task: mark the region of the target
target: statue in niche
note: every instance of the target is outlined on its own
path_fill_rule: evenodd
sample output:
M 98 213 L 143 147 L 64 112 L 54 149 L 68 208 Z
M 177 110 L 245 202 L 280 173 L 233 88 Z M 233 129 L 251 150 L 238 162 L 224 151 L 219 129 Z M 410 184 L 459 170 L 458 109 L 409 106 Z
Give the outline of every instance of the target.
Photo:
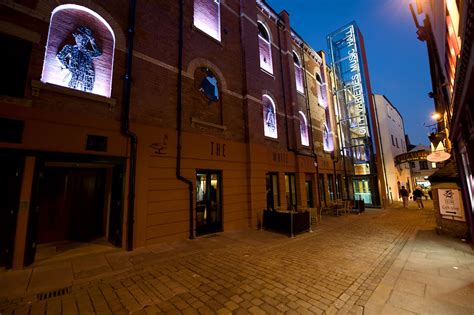
M 95 78 L 95 73 L 93 59 L 102 55 L 102 53 L 97 47 L 91 30 L 88 27 L 82 26 L 77 29 L 77 32 L 72 34 L 76 40 L 76 45 L 72 45 L 68 44 L 63 47 L 61 51 L 57 54 L 57 58 L 65 69 L 69 70 L 71 77 L 68 86 L 71 88 L 77 89 L 88 92 L 93 90 Z M 89 45 L 92 49 L 87 48 Z

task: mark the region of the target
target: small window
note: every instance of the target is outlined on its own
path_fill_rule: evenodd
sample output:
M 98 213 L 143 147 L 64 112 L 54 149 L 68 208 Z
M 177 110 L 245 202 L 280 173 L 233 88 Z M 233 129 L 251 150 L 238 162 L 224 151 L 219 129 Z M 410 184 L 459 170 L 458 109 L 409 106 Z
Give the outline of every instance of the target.
M 264 134 L 267 137 L 274 138 L 278 138 L 277 126 L 276 111 L 275 105 L 273 101 L 268 95 L 264 95 L 262 99 L 263 107 Z
M 220 16 L 220 0 L 194 0 L 194 26 L 196 27 L 210 36 L 219 41 L 221 41 Z
M 19 98 L 24 97 L 24 92 L 27 76 L 31 50 L 31 43 L 17 38 L 0 33 L 0 45 L 3 49 L 0 49 L 0 64 L 2 71 L 0 86 L 0 95 L 6 95 Z
M 415 169 L 416 167 L 416 165 L 414 161 L 410 161 L 409 164 L 411 169 Z
M 258 27 L 259 50 L 260 60 L 260 68 L 272 74 L 273 74 L 272 54 L 271 47 L 271 43 L 269 33 L 267 29 L 263 23 L 259 22 L 257 23 Z
M 208 99 L 209 103 L 213 102 L 217 102 L 219 99 L 219 95 L 218 82 L 215 76 L 212 72 L 212 71 L 207 68 L 201 68 L 202 71 L 205 72 L 205 76 L 202 80 L 200 84 L 199 91 Z
M 21 143 L 23 134 L 24 126 L 24 121 L 6 118 L 0 118 L 0 142 L 11 143 Z
M 394 136 L 392 135 L 391 134 L 392 145 L 395 146 Z
M 296 52 L 294 50 L 293 52 L 293 57 L 295 70 L 295 74 L 296 88 L 298 92 L 303 93 L 304 93 L 303 80 L 303 72 L 302 72 L 300 59 Z
M 309 142 L 308 127 L 306 116 L 304 115 L 302 111 L 299 111 L 300 117 L 300 126 L 301 144 L 304 146 L 309 146 Z
M 107 152 L 108 137 L 104 136 L 94 135 L 87 135 L 87 137 L 86 150 L 102 152 Z
M 323 84 L 321 77 L 318 73 L 316 73 L 316 77 L 315 75 L 317 83 L 321 85 Z
M 427 161 L 419 161 L 420 169 L 421 170 L 428 170 L 428 165 Z
M 398 139 L 399 138 L 395 138 L 396 143 L 396 147 L 399 148 Z
M 437 167 L 437 163 L 436 162 L 432 162 L 431 164 L 431 168 L 434 169 L 438 168 Z

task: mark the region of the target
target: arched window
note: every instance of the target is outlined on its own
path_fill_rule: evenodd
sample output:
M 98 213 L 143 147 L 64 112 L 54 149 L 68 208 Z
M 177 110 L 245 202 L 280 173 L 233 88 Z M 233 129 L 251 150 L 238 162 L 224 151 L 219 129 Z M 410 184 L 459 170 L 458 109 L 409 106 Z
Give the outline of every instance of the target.
M 300 117 L 300 130 L 301 140 L 301 144 L 305 146 L 309 146 L 309 141 L 308 126 L 306 117 L 302 111 L 299 111 Z
M 260 63 L 260 67 L 271 74 L 273 74 L 272 54 L 271 51 L 271 41 L 270 36 L 268 30 L 262 22 L 257 22 L 258 30 L 259 47 Z
M 323 81 L 320 74 L 316 72 L 315 74 L 317 86 L 318 86 L 317 90 L 318 104 L 320 106 L 327 108 L 326 91 L 325 83 Z
M 303 73 L 301 67 L 301 63 L 300 59 L 298 55 L 294 50 L 293 53 L 293 57 L 295 70 L 295 74 L 296 88 L 298 92 L 303 93 L 304 93 L 303 82 Z
M 219 41 L 221 41 L 220 14 L 220 0 L 194 0 L 194 26 L 196 27 L 210 36 Z
M 218 82 L 216 77 L 212 71 L 210 69 L 206 68 L 201 68 L 202 73 L 204 74 L 201 80 L 200 79 L 199 91 L 208 99 L 209 103 L 213 102 L 217 102 L 219 99 L 219 95 Z
M 274 138 L 278 138 L 277 127 L 276 108 L 274 103 L 272 99 L 267 95 L 263 95 L 262 99 L 263 107 L 263 113 L 264 131 L 264 135 L 267 137 Z
M 327 123 L 323 123 L 323 147 L 324 151 L 329 152 L 335 151 L 334 150 L 334 144 L 333 137 L 331 133 L 331 127 L 330 129 Z
M 100 15 L 85 7 L 72 4 L 65 4 L 57 7 L 53 10 L 50 22 L 44 62 L 41 81 L 104 96 L 110 98 L 111 90 L 115 40 L 115 36 L 110 26 Z

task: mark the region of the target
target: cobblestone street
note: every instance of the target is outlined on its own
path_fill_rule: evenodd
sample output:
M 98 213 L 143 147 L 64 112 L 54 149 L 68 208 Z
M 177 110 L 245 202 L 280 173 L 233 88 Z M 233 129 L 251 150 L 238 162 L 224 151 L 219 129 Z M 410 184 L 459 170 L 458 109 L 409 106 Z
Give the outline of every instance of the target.
M 306 233 L 292 238 L 266 231 L 251 230 L 218 234 L 187 241 L 166 244 L 140 249 L 133 252 L 122 252 L 89 256 L 83 259 L 93 262 L 88 269 L 79 270 L 73 268 L 74 277 L 65 295 L 41 300 L 38 292 L 28 290 L 19 296 L 0 298 L 0 310 L 2 314 L 47 314 L 104 313 L 124 314 L 128 313 L 205 314 L 265 314 L 287 313 L 330 314 L 364 314 L 364 307 L 409 240 L 414 237 L 417 230 L 434 230 L 435 224 L 432 210 L 398 209 L 368 210 L 360 215 L 347 215 L 340 217 L 323 216 L 323 223 L 315 227 L 313 233 Z M 474 271 L 474 255 L 463 254 L 470 263 L 471 278 Z M 0 276 L 5 280 L 5 274 L 16 272 L 4 272 Z M 469 304 L 465 311 L 469 314 Z

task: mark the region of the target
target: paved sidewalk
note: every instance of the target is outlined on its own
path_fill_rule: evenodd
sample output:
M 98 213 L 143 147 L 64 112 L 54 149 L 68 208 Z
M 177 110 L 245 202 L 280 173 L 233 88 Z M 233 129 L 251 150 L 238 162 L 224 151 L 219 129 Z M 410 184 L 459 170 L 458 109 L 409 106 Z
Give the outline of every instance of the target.
M 0 272 L 0 314 L 73 314 L 82 313 L 157 314 L 275 314 L 279 313 L 298 314 L 378 314 L 383 312 L 388 314 L 419 313 L 474 314 L 474 287 L 474 253 L 470 247 L 457 240 L 438 236 L 433 232 L 435 225 L 432 211 L 394 208 L 385 210 L 369 209 L 360 215 L 347 215 L 340 217 L 323 216 L 323 223 L 317 226 L 313 233 L 305 233 L 292 239 L 272 232 L 249 230 L 212 235 L 194 240 L 163 244 L 126 252 L 105 248 L 89 254 L 64 260 L 57 258 L 51 262 L 43 262 L 25 270 Z M 52 297 L 41 295 L 59 289 L 60 296 Z

